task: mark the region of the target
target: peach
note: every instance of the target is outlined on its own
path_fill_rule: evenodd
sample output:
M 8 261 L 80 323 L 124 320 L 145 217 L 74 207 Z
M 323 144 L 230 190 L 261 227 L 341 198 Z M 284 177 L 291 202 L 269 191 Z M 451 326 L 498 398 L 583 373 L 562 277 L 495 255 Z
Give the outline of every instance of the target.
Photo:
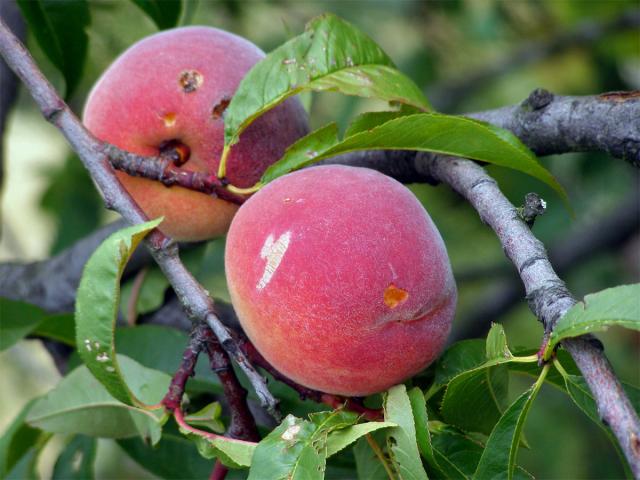
M 281 373 L 304 386 L 333 394 L 361 396 L 384 390 L 421 371 L 435 359 L 444 347 L 455 311 L 457 292 L 445 246 L 429 215 L 410 191 L 397 181 L 370 169 L 331 165 L 305 169 L 282 177 L 265 186 L 246 202 L 233 220 L 228 234 L 225 257 L 226 275 L 232 301 L 244 330 L 259 352 Z
M 186 27 L 165 31 L 145 38 L 128 49 L 106 70 L 91 92 L 85 107 L 83 119 L 89 130 L 100 139 L 132 152 L 143 155 L 158 155 L 163 149 L 178 146 L 183 156 L 185 170 L 216 173 L 223 146 L 224 111 L 242 78 L 254 64 L 265 56 L 260 49 L 245 39 L 224 31 L 207 27 Z M 150 218 L 165 217 L 160 229 L 177 240 L 203 240 L 225 233 L 238 207 L 234 204 L 177 186 L 167 187 L 157 182 L 117 172 L 119 179 Z M 297 99 L 290 99 L 259 118 L 241 135 L 239 143 L 233 147 L 227 164 L 227 180 L 239 187 L 250 187 L 256 183 L 267 166 L 279 159 L 288 146 L 308 131 L 306 114 Z

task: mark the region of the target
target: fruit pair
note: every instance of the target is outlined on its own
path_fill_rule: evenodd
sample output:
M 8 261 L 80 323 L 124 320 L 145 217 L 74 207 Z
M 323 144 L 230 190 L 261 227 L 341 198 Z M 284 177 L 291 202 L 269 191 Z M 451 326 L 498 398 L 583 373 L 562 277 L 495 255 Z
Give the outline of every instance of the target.
M 309 168 L 277 179 L 249 199 L 236 214 L 228 234 L 225 264 L 230 295 L 243 327 L 255 346 L 275 368 L 300 384 L 326 392 L 347 395 L 365 395 L 385 389 L 417 373 L 435 359 L 445 344 L 455 309 L 456 289 L 444 244 L 427 213 L 409 190 L 393 179 L 367 169 L 339 166 Z M 83 121 L 98 138 L 138 154 L 157 155 L 166 147 L 182 147 L 184 169 L 215 173 L 222 150 L 224 110 L 244 74 L 264 55 L 257 47 L 232 34 L 205 27 L 190 27 L 157 34 L 136 44 L 112 65 L 90 94 Z M 158 183 L 117 172 L 121 181 L 150 218 L 165 216 L 161 229 L 178 240 L 201 240 L 225 233 L 238 207 L 179 187 L 168 188 Z M 241 188 L 256 184 L 265 168 L 280 157 L 288 146 L 308 131 L 306 116 L 296 99 L 290 99 L 255 121 L 241 136 L 227 161 L 228 181 Z

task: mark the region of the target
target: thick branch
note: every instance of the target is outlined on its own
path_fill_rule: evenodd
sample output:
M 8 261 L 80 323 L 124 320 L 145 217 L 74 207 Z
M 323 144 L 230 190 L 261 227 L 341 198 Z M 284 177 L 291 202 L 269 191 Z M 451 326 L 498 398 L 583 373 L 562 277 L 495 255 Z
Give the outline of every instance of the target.
M 551 245 L 549 249 L 549 258 L 558 275 L 562 276 L 584 261 L 590 259 L 603 252 L 612 251 L 622 246 L 638 233 L 640 214 L 640 182 L 635 189 L 615 207 L 587 225 L 570 232 L 563 238 Z M 484 279 L 491 277 L 501 277 L 498 281 L 483 294 L 483 302 L 475 306 L 472 312 L 463 321 L 464 328 L 457 331 L 454 339 L 475 338 L 486 334 L 492 321 L 503 316 L 522 300 L 524 293 L 524 288 L 512 271 L 500 265 L 476 270 L 465 275 L 467 280 Z M 457 280 L 462 281 L 459 274 Z M 635 175 L 640 181 L 640 175 Z
M 539 89 L 531 93 L 529 97 L 520 104 L 489 111 L 470 114 L 466 116 L 485 121 L 511 131 L 517 136 L 538 155 L 546 155 L 570 152 L 599 151 L 607 153 L 614 157 L 624 159 L 640 168 L 640 91 L 626 92 L 615 92 L 592 96 L 575 97 L 569 96 L 557 96 L 545 90 Z
M 471 203 L 478 212 L 482 220 L 494 230 L 499 239 L 506 254 L 516 267 L 523 282 L 530 307 L 535 315 L 543 322 L 546 331 L 550 331 L 557 320 L 565 314 L 576 302 L 567 289 L 564 283 L 556 274 L 540 241 L 535 238 L 527 226 L 518 216 L 515 208 L 504 196 L 493 179 L 479 166 L 471 161 L 449 157 L 421 155 L 421 159 L 430 173 L 437 179 L 448 184 Z M 640 421 L 611 368 L 599 344 L 585 337 L 564 340 L 563 346 L 569 351 L 592 391 L 601 417 L 614 433 L 636 477 L 640 477 L 640 450 L 638 442 L 640 435 Z
M 0 51 L 8 66 L 17 74 L 29 91 L 47 120 L 58 127 L 84 164 L 101 193 L 107 207 L 116 211 L 130 224 L 144 223 L 148 219 L 120 183 L 109 165 L 105 152 L 109 147 L 98 140 L 89 133 L 62 100 L 40 71 L 28 52 L 16 37 L 9 31 L 4 22 L 0 21 Z M 246 373 L 261 401 L 275 415 L 277 400 L 269 393 L 265 382 L 234 343 L 228 331 L 213 312 L 213 303 L 204 289 L 187 270 L 179 259 L 177 245 L 155 228 L 147 237 L 145 241 L 150 252 L 171 284 L 190 317 L 195 321 L 204 320 L 210 326 L 225 349 Z

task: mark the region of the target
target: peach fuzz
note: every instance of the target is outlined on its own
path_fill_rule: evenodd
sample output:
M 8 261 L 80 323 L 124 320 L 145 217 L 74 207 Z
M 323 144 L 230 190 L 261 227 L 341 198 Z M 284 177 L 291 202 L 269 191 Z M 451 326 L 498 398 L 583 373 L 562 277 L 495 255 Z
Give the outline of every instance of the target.
M 435 226 L 424 208 L 408 189 L 395 180 L 369 169 L 332 165 L 305 169 L 282 177 L 265 186 L 241 207 L 229 229 L 225 257 L 226 275 L 232 301 L 244 330 L 257 349 L 278 371 L 304 386 L 333 394 L 360 396 L 382 391 L 416 374 L 436 359 L 445 345 L 455 311 L 457 292 L 445 246 Z
M 209 27 L 185 27 L 162 32 L 143 39 L 128 49 L 106 70 L 89 95 L 83 115 L 83 122 L 96 137 L 126 150 L 143 155 L 158 155 L 162 147 L 173 141 L 187 146 L 190 154 L 182 168 L 193 171 L 216 173 L 223 147 L 224 111 L 242 78 L 252 66 L 264 57 L 264 53 L 249 41 L 227 32 Z M 120 180 L 150 218 L 165 217 L 160 229 L 177 240 L 197 241 L 224 234 L 238 207 L 231 203 L 176 186 L 168 187 L 148 179 L 132 177 L 122 172 L 116 172 Z M 251 187 L 258 181 L 266 167 L 280 158 L 285 149 L 308 131 L 306 114 L 297 99 L 290 99 L 256 120 L 241 136 L 239 143 L 233 147 L 227 164 L 227 181 L 239 187 Z

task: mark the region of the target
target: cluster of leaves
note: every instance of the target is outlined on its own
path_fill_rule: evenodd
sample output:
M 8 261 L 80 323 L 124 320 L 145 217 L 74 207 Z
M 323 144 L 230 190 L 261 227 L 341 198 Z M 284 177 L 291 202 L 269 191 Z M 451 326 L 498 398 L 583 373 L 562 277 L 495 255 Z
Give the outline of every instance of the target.
M 0 440 L 0 475 L 30 477 L 39 452 L 53 434 L 74 435 L 56 463 L 54 476 L 81 478 L 91 472 L 96 438 L 115 438 L 135 460 L 161 477 L 204 477 L 212 468 L 208 459 L 217 458 L 233 469 L 249 468 L 249 478 L 322 478 L 334 471 L 357 473 L 360 478 L 445 478 L 530 477 L 515 464 L 518 447 L 527 443 L 521 432 L 530 408 L 544 381 L 567 393 L 581 410 L 600 425 L 594 401 L 573 363 L 561 350 L 555 358 L 552 349 L 564 339 L 617 325 L 640 330 L 640 319 L 632 301 L 640 295 L 639 285 L 614 288 L 595 295 L 573 308 L 558 324 L 544 357 L 554 364 L 540 368 L 531 352 L 511 353 L 501 326 L 494 326 L 486 340 L 463 341 L 450 347 L 437 363 L 407 386 L 398 385 L 382 395 L 383 422 L 364 422 L 356 415 L 342 410 L 317 412 L 318 406 L 302 402 L 282 386 L 277 391 L 290 415 L 257 445 L 177 427 L 158 406 L 187 342 L 186 335 L 166 328 L 146 326 L 130 328 L 115 327 L 120 309 L 120 281 L 125 264 L 145 234 L 157 225 L 156 221 L 118 232 L 104 242 L 88 262 L 78 294 L 76 316 L 50 316 L 32 306 L 2 300 L 1 348 L 5 349 L 30 333 L 56 340 L 77 348 L 69 363 L 74 368 L 49 394 L 28 404 Z M 394 66 L 391 60 L 369 37 L 335 16 L 325 15 L 310 21 L 306 31 L 273 51 L 245 77 L 225 114 L 225 146 L 228 151 L 251 121 L 286 98 L 302 92 L 334 91 L 391 102 L 391 111 L 367 113 L 355 119 L 340 139 L 336 124 L 327 125 L 297 142 L 263 176 L 262 183 L 327 157 L 356 150 L 405 149 L 461 156 L 516 169 L 548 183 L 563 197 L 563 188 L 516 137 L 508 132 L 474 120 L 432 112 L 420 89 Z M 89 21 L 89 11 L 84 1 L 58 3 L 41 0 L 19 2 L 45 53 L 64 74 L 68 95 L 77 83 L 86 51 L 84 27 Z M 184 420 L 217 433 L 224 431 L 219 404 L 212 402 L 211 394 L 221 394 L 220 384 L 210 371 L 200 367 L 188 391 L 194 410 L 201 409 Z M 162 29 L 176 24 L 181 3 L 134 0 Z M 538 380 L 510 403 L 509 375 L 530 375 Z M 83 21 L 70 25 L 64 14 L 66 8 L 80 9 Z M 153 309 L 161 303 L 157 291 L 138 310 Z M 638 390 L 628 385 L 628 394 L 638 407 Z
M 249 478 L 324 478 L 326 470 L 356 471 L 360 478 L 484 478 L 497 476 L 527 478 L 531 476 L 515 464 L 518 447 L 527 443 L 521 432 L 530 407 L 544 381 L 568 394 L 578 407 L 601 426 L 594 401 L 571 359 L 562 351 L 551 357 L 552 348 L 566 338 L 619 326 L 640 330 L 640 319 L 633 300 L 640 295 L 640 285 L 616 287 L 587 297 L 559 321 L 547 351 L 555 369 L 537 367 L 538 356 L 529 351 L 514 354 L 509 350 L 502 326 L 494 325 L 486 340 L 468 340 L 453 344 L 431 368 L 411 381 L 413 387 L 395 386 L 383 395 L 384 422 L 365 422 L 356 414 L 342 410 L 317 412 L 319 406 L 298 400 L 293 392 L 280 387 L 290 414 L 258 444 L 234 440 L 193 429 L 177 429 L 158 404 L 166 392 L 188 337 L 179 331 L 153 326 L 115 327 L 119 312 L 121 275 L 127 261 L 144 235 L 157 225 L 156 221 L 118 231 L 106 240 L 90 258 L 78 292 L 74 337 L 68 316 L 48 316 L 29 305 L 3 300 L 0 306 L 16 322 L 2 322 L 3 349 L 30 333 L 62 341 L 78 349 L 69 362 L 76 366 L 50 393 L 30 403 L 0 440 L 0 471 L 13 477 L 34 468 L 38 452 L 54 434 L 74 435 L 55 468 L 67 469 L 75 451 L 83 451 L 82 473 L 91 467 L 96 438 L 115 438 L 136 461 L 164 478 L 173 478 L 177 467 L 159 459 L 165 454 L 187 455 L 193 469 L 205 468 L 207 459 L 216 458 L 235 470 L 249 468 Z M 207 403 L 211 393 L 221 394 L 221 387 L 211 372 L 201 367 L 188 392 L 195 405 L 203 408 L 185 419 L 188 424 L 219 433 L 225 431 L 218 403 Z M 509 376 L 513 374 L 538 378 L 533 385 L 510 403 Z M 640 390 L 625 384 L 630 398 L 639 408 Z M 326 461 L 336 455 L 337 466 Z

